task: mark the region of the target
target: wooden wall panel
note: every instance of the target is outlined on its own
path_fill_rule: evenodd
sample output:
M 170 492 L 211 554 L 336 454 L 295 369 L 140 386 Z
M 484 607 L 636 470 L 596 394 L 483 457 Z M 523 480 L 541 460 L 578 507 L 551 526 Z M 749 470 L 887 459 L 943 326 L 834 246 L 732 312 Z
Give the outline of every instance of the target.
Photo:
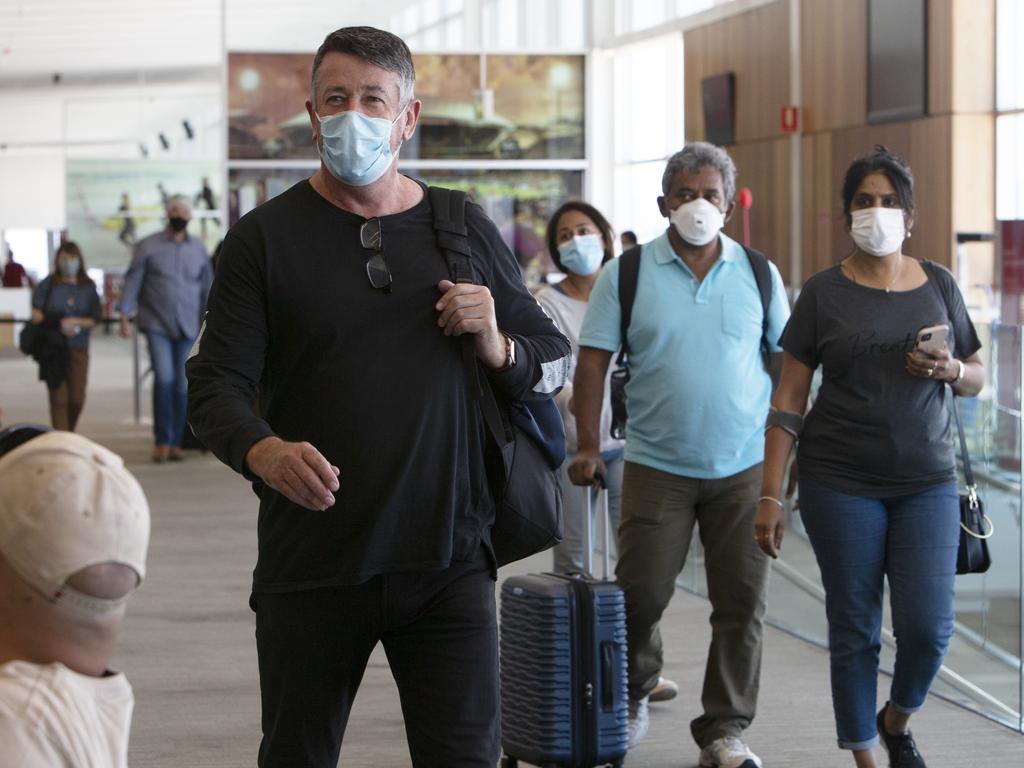
M 995 25 L 996 21 L 995 0 L 953 0 L 953 36 L 951 52 L 946 52 L 946 56 L 956 62 L 953 68 L 952 97 L 953 113 L 988 113 L 995 111 L 995 79 L 996 75 L 995 56 Z
M 954 148 L 951 186 L 952 200 L 952 231 L 988 232 L 992 230 L 995 206 L 995 166 L 989 160 L 995 156 L 995 117 L 991 114 L 961 114 L 952 116 L 952 144 Z
M 801 0 L 801 67 L 804 132 L 815 132 L 864 124 L 866 120 L 866 73 L 867 47 L 866 0 Z
M 954 154 L 952 142 L 952 117 L 939 116 L 910 122 L 910 149 L 905 158 L 910 163 L 915 183 L 916 212 L 912 238 L 905 251 L 918 258 L 926 258 L 951 267 L 954 248 L 952 224 L 952 161 Z
M 929 63 L 928 110 L 930 115 L 972 112 L 985 114 L 995 109 L 995 0 L 928 0 L 928 37 Z
M 929 0 L 927 11 L 928 81 L 927 110 L 930 115 L 948 114 L 953 111 L 953 101 L 952 86 L 954 75 L 953 61 L 954 17 L 953 0 Z
M 704 139 L 704 116 L 701 91 L 701 79 L 731 71 L 736 75 L 736 144 L 781 136 L 780 107 L 789 103 L 789 26 L 787 4 L 780 1 L 731 17 L 719 22 L 684 33 L 685 69 L 685 129 L 687 140 Z
M 833 229 L 835 222 L 841 215 L 841 207 L 839 203 L 839 191 L 835 183 L 832 161 L 832 134 L 827 132 L 805 135 L 802 139 L 802 217 L 803 234 L 802 281 L 834 263 Z
M 752 193 L 753 205 L 750 212 L 751 246 L 765 253 L 778 267 L 784 280 L 788 280 L 790 243 L 790 205 L 789 182 L 790 144 L 788 139 L 777 139 L 730 146 L 729 151 L 737 167 L 737 188 L 748 187 Z M 738 206 L 724 231 L 731 237 L 742 243 L 742 212 Z

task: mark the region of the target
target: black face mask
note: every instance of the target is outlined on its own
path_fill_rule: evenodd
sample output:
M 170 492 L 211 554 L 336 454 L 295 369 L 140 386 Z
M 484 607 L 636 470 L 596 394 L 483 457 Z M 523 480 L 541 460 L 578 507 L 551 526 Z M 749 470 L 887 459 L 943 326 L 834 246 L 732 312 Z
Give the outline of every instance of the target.
M 175 233 L 181 233 L 187 228 L 189 221 L 186 219 L 179 217 L 170 217 L 168 221 L 171 228 Z

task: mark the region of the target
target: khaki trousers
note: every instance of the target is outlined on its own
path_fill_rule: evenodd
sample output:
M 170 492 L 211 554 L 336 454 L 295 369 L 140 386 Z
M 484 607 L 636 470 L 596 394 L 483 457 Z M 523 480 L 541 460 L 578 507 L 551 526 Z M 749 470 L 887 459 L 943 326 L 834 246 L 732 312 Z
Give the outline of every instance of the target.
M 87 348 L 73 348 L 69 350 L 67 377 L 57 388 L 48 390 L 52 426 L 57 430 L 74 431 L 84 405 L 89 361 L 89 353 Z
M 675 591 L 675 581 L 684 566 L 695 523 L 704 546 L 712 631 L 702 694 L 703 714 L 691 722 L 692 735 L 700 748 L 723 736 L 739 736 L 754 718 L 759 687 L 765 599 L 770 563 L 754 540 L 753 522 L 762 475 L 761 464 L 730 477 L 708 480 L 678 476 L 635 463 L 625 463 L 616 579 L 625 592 L 630 699 L 640 699 L 654 689 L 663 665 L 663 651 L 659 622 Z

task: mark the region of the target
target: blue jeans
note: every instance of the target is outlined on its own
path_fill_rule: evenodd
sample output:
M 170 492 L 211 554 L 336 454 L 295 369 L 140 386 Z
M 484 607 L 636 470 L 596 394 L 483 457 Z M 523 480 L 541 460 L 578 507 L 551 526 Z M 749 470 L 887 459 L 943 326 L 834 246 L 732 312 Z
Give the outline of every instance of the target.
M 890 695 L 890 707 L 907 715 L 921 708 L 950 642 L 954 618 L 954 582 L 959 532 L 958 490 L 954 481 L 913 494 L 879 499 L 854 496 L 836 491 L 802 475 L 799 480 L 801 515 L 820 567 L 826 593 L 833 705 L 840 749 L 864 750 L 878 743 L 875 713 L 883 602 L 883 575 L 889 578 L 893 630 L 896 637 L 896 660 Z
M 587 506 L 587 495 L 590 495 L 591 520 L 594 543 L 598 542 L 602 525 L 600 511 L 597 505 L 597 493 L 595 489 L 573 485 L 568 476 L 568 467 L 576 456 L 569 454 L 562 466 L 560 479 L 563 508 L 563 540 L 553 550 L 553 570 L 557 573 L 579 572 L 583 571 L 583 555 L 586 544 L 584 522 Z M 624 460 L 622 450 L 613 456 L 604 457 L 607 473 L 605 480 L 607 489 L 609 516 L 610 557 L 614 557 L 617 551 L 615 544 L 619 524 Z M 591 564 L 596 576 L 601 573 L 596 558 Z
M 156 331 L 146 330 L 146 335 L 154 378 L 153 395 L 153 411 L 155 444 L 163 446 L 180 446 L 186 421 L 187 387 L 185 372 L 185 362 L 193 343 L 190 338 L 172 338 Z

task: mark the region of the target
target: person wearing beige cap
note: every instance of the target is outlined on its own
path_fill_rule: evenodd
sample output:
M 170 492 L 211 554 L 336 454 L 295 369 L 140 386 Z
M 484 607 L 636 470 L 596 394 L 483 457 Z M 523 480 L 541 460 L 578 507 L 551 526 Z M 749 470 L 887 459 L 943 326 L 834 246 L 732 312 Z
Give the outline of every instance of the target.
M 150 527 L 149 506 L 141 488 L 116 454 L 79 435 L 33 427 L 12 427 L 0 433 L 0 603 L 0 768 L 120 768 L 127 765 L 127 745 L 134 699 L 126 677 L 107 668 L 125 613 L 126 601 L 143 580 Z

